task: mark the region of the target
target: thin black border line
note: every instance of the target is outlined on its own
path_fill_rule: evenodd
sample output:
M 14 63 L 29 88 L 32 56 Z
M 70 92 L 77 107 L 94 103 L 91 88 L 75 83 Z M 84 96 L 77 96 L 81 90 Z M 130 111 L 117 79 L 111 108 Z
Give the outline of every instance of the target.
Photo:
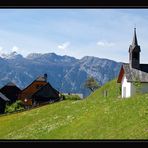
M 7 142 L 17 143 L 20 142 L 22 143 L 27 142 L 31 143 L 46 142 L 44 143 L 49 142 L 49 143 L 52 142 L 60 143 L 71 142 L 79 142 L 92 143 L 97 142 L 106 143 L 119 143 L 133 142 L 137 143 L 142 142 L 148 142 L 147 140 L 142 139 L 138 140 L 140 139 L 91 139 L 93 140 L 89 139 L 60 139 L 46 139 L 48 140 L 40 139 L 34 139 L 36 140 L 30 139 L 26 139 L 22 140 L 16 139 L 0 139 L 0 142 L 4 143 Z M 117 6 L 86 6 L 79 6 L 75 5 L 71 6 L 40 6 L 31 6 L 25 5 L 27 6 L 0 6 L 0 9 L 9 9 L 9 8 L 13 9 L 17 8 L 18 9 L 74 9 L 95 9 L 93 8 L 102 9 L 133 9 L 143 9 L 148 8 L 148 6 Z
M 119 6 L 104 6 L 106 5 L 98 6 L 99 5 L 95 6 L 80 6 L 74 5 L 76 6 L 72 5 L 74 6 L 55 6 L 57 5 L 53 6 L 41 6 L 43 5 L 39 6 L 38 5 L 36 6 L 31 6 L 25 5 L 27 6 L 23 5 L 25 6 L 0 6 L 0 9 L 16 9 L 14 8 L 19 9 L 148 9 L 148 5 L 146 6 L 136 6 L 138 5 L 132 6 L 121 6 L 123 5 Z
M 56 8 L 67 7 L 69 8 L 82 7 L 80 8 L 85 7 L 93 8 L 95 7 L 99 8 L 101 7 L 110 8 L 115 8 L 119 7 L 126 8 L 133 7 L 137 8 L 142 7 L 147 7 L 148 5 L 147 0 L 139 0 L 141 1 L 135 0 L 84 0 L 68 0 L 70 1 L 64 0 L 39 0 L 41 1 L 33 0 L 0 0 L 0 7 L 8 8 L 17 7 L 22 8 L 35 7 L 37 8 L 42 7 L 47 8 L 52 7 Z
M 145 139 L 138 139 L 140 140 L 136 139 L 33 139 L 35 140 L 31 139 L 23 139 L 25 140 L 21 139 L 23 140 L 19 139 L 21 140 L 17 139 L 8 140 L 6 139 L 2 139 L 4 140 L 0 140 L 0 144 L 2 142 L 14 142 L 12 143 L 19 142 L 138 142 L 136 143 L 143 142 L 148 142 L 148 141 L 147 139 L 143 140 Z

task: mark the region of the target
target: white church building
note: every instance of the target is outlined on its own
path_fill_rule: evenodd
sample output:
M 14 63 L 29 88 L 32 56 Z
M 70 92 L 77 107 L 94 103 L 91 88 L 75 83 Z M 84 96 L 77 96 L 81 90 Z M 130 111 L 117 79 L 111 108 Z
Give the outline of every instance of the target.
M 148 64 L 140 64 L 140 52 L 141 50 L 139 45 L 138 44 L 136 33 L 136 28 L 134 28 L 134 35 L 132 43 L 129 48 L 129 63 L 123 63 L 120 70 L 117 81 L 119 83 L 121 83 L 121 97 L 123 98 L 127 98 L 132 96 L 137 92 L 137 88 L 140 93 L 148 93 Z M 140 84 L 138 88 L 135 84 L 137 84 L 135 83 Z

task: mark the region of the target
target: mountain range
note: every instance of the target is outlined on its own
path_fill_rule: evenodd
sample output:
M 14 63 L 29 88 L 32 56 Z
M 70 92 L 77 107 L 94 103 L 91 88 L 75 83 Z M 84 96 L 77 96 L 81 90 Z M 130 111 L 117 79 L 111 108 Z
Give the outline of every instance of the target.
M 86 96 L 90 93 L 89 90 L 84 87 L 84 83 L 88 77 L 88 76 L 92 76 L 98 81 L 101 86 L 110 80 L 115 78 L 118 74 L 122 63 L 107 59 L 100 58 L 91 56 L 86 56 L 80 59 L 76 59 L 76 58 L 65 55 L 63 56 L 58 55 L 54 53 L 48 53 L 44 54 L 38 53 L 32 53 L 24 57 L 16 52 L 11 52 L 13 53 L 5 54 L 1 54 L 0 57 L 0 66 L 1 70 L 0 75 L 0 87 L 4 86 L 6 83 L 10 82 L 10 81 L 15 83 L 16 85 L 22 89 L 29 85 L 35 78 L 46 73 L 48 76 L 48 80 L 51 85 L 55 88 L 61 92 L 68 93 L 83 93 L 84 96 Z

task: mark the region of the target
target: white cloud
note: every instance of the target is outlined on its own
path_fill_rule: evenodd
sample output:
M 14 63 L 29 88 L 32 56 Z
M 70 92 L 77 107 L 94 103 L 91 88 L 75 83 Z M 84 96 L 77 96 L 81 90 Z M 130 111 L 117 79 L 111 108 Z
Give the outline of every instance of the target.
M 65 50 L 69 47 L 70 43 L 71 42 L 64 42 L 63 44 L 59 45 L 58 46 L 59 49 Z
M 10 50 L 13 52 L 18 52 L 19 50 L 20 49 L 16 46 L 12 46 L 14 47 Z
M 4 52 L 3 51 L 3 47 L 0 46 L 0 53 Z
M 97 44 L 98 46 L 107 47 L 111 47 L 115 45 L 116 44 L 112 42 L 102 41 L 98 41 Z
M 0 48 L 0 55 L 7 54 L 7 51 L 5 50 L 4 49 L 1 45 Z

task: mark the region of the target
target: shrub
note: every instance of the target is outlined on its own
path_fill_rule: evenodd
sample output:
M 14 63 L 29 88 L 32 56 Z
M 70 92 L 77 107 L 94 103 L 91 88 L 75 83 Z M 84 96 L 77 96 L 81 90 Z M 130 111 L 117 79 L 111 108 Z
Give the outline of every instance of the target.
M 62 95 L 64 96 L 64 100 L 80 100 L 81 98 L 77 95 Z
M 21 100 L 17 100 L 17 101 L 10 105 L 6 105 L 5 112 L 5 113 L 9 113 L 21 110 L 25 109 L 24 108 Z

